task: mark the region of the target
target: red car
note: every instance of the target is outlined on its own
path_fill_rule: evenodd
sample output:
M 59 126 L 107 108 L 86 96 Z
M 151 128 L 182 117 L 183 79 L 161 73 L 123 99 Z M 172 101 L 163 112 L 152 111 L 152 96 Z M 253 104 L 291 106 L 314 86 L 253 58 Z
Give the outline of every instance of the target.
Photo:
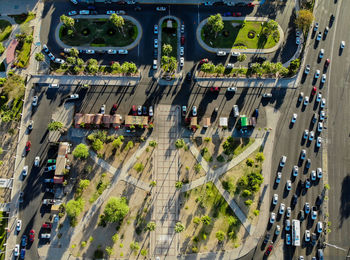
M 201 60 L 200 60 L 199 64 L 202 64 L 207 63 L 210 61 L 206 58 Z
M 184 45 L 185 41 L 185 37 L 183 36 L 181 36 L 181 45 Z
M 248 3 L 247 6 L 250 7 L 255 7 L 255 4 L 253 3 Z
M 29 141 L 27 141 L 25 148 L 26 152 L 29 152 L 31 148 L 31 142 Z
M 315 95 L 317 91 L 317 89 L 315 85 L 312 90 L 311 95 Z
M 30 230 L 29 235 L 29 241 L 33 242 L 35 238 L 35 232 L 32 228 L 32 230 Z
M 51 229 L 52 228 L 52 224 L 50 222 L 46 222 L 42 225 L 42 229 L 43 228 Z
M 271 252 L 273 248 L 273 245 L 269 245 L 265 253 L 265 256 L 269 256 L 269 255 Z
M 233 11 L 232 16 L 235 17 L 239 17 L 243 15 L 239 12 L 235 13 Z
M 327 68 L 330 63 L 330 59 L 328 59 L 325 61 L 325 65 L 323 65 Z
M 210 90 L 212 92 L 219 92 L 220 91 L 219 87 L 211 87 Z
M 117 109 L 117 105 L 115 104 L 113 104 L 111 112 L 111 114 L 114 114 L 115 113 Z
M 132 115 L 136 116 L 137 114 L 137 109 L 135 105 L 133 105 L 132 108 Z

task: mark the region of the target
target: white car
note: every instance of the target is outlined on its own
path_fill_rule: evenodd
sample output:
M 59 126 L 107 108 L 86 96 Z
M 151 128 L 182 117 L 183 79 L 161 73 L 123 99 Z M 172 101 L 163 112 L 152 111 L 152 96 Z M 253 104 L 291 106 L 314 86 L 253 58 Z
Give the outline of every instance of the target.
M 157 61 L 155 58 L 153 61 L 153 69 L 156 70 L 157 70 Z
M 180 28 L 180 31 L 183 35 L 184 31 L 185 28 L 183 23 Z
M 68 12 L 68 15 L 71 16 L 77 15 L 77 11 L 72 11 Z
M 298 176 L 298 166 L 295 165 L 293 168 L 293 175 L 294 177 Z
M 149 108 L 149 116 L 153 116 L 153 108 L 151 105 Z
M 303 100 L 304 94 L 305 93 L 301 92 L 298 98 L 298 102 L 301 102 Z
M 318 41 L 320 41 L 322 37 L 322 32 L 319 32 L 316 39 Z
M 193 116 L 197 116 L 197 110 L 196 106 L 193 106 L 192 111 Z
M 297 119 L 297 115 L 298 114 L 294 113 L 291 120 L 292 123 L 295 123 Z
M 288 218 L 285 222 L 285 230 L 288 231 L 290 230 L 290 221 Z
M 261 96 L 264 98 L 272 98 L 272 94 L 270 93 L 265 93 Z
M 166 7 L 156 7 L 156 11 L 166 11 Z
M 19 256 L 20 246 L 19 244 L 16 244 L 14 250 L 13 249 L 13 254 L 15 257 Z
M 317 137 L 317 141 L 316 144 L 318 148 L 320 148 L 322 143 L 322 138 L 321 137 Z
M 284 167 L 286 162 L 287 158 L 284 154 L 281 158 L 280 163 L 280 167 Z
M 28 172 L 28 165 L 25 165 L 22 170 L 22 176 L 25 176 L 23 177 L 27 176 Z
M 321 83 L 325 83 L 326 79 L 326 74 L 323 74 L 321 78 Z
M 34 165 L 35 167 L 39 167 L 40 163 L 40 157 L 38 156 L 36 156 L 34 161 Z
M 273 205 L 277 205 L 278 201 L 278 194 L 274 194 L 273 196 L 273 200 L 272 201 Z
M 215 54 L 217 54 L 217 56 L 225 56 L 228 54 L 224 51 L 219 51 Z
M 65 62 L 63 59 L 57 58 L 53 61 L 56 63 L 60 64 L 64 64 Z
M 303 160 L 306 158 L 306 150 L 304 149 L 302 149 L 300 155 L 300 159 Z
M 341 41 L 340 47 L 341 49 L 345 48 L 345 41 Z
M 276 225 L 275 234 L 276 236 L 280 234 L 281 229 L 279 225 Z
M 233 52 L 235 51 L 231 52 L 231 56 L 233 56 L 237 57 L 241 55 L 241 53 L 239 52 Z
M 237 90 L 237 88 L 235 87 L 230 87 L 226 90 L 229 92 L 236 92 Z
M 306 129 L 304 130 L 303 139 L 307 140 L 308 139 L 309 131 Z
M 281 203 L 280 206 L 279 210 L 279 214 L 283 215 L 285 211 L 285 204 Z
M 312 220 L 316 220 L 317 218 L 317 212 L 313 206 L 313 210 L 311 212 L 311 218 Z
M 17 232 L 21 231 L 22 223 L 22 221 L 21 220 L 17 220 L 16 225 L 16 231 L 19 231 Z
M 323 224 L 320 220 L 317 224 L 317 231 L 318 233 L 322 233 L 323 229 Z
M 90 13 L 90 11 L 88 10 L 80 10 L 79 13 L 81 15 L 89 15 Z
M 109 54 L 116 54 L 117 52 L 118 51 L 114 50 L 111 49 L 106 52 Z
M 184 47 L 182 47 L 184 46 L 180 47 L 180 56 L 184 56 Z
M 309 214 L 310 212 L 310 204 L 307 202 L 306 201 L 304 208 L 305 214 Z
M 314 74 L 315 79 L 318 79 L 320 75 L 320 70 L 316 70 L 315 75 Z
M 122 50 L 118 50 L 118 54 L 123 54 L 124 55 L 128 54 L 128 50 L 126 50 L 120 49 Z
M 88 54 L 95 54 L 95 51 L 93 50 L 86 50 L 85 53 Z
M 291 185 L 291 180 L 287 180 L 286 184 L 286 188 L 289 192 L 291 189 L 292 183 Z
M 105 114 L 105 110 L 106 106 L 107 105 L 103 104 L 100 109 L 100 113 L 103 114 Z
M 120 15 L 124 15 L 127 13 L 123 10 L 120 10 L 115 12 L 117 13 L 115 14 Z
M 322 108 L 324 108 L 326 103 L 326 99 L 324 98 L 322 98 L 320 106 Z
M 48 88 L 59 88 L 59 84 L 55 83 L 50 83 L 52 84 L 49 84 Z
M 78 5 L 78 1 L 76 0 L 70 0 L 71 2 L 72 3 L 76 5 L 77 3 Z
M 52 236 L 48 233 L 42 233 L 41 236 L 42 239 L 48 239 Z
M 276 181 L 277 184 L 279 184 L 281 180 L 281 176 L 282 176 L 281 172 L 277 172 Z
M 180 67 L 183 67 L 184 65 L 184 58 L 182 56 L 180 59 Z
M 311 234 L 309 230 L 305 230 L 305 242 L 309 242 L 311 237 Z
M 154 39 L 154 48 L 158 48 L 158 39 Z
M 317 31 L 319 26 L 320 25 L 316 22 L 314 26 L 314 31 Z
M 322 172 L 322 168 L 317 168 L 316 173 L 317 171 L 317 176 L 320 180 L 322 177 L 323 173 Z
M 287 207 L 286 217 L 288 217 L 288 219 L 291 215 L 291 208 L 289 207 Z
M 316 180 L 316 172 L 317 171 L 313 170 L 311 172 L 311 180 L 314 181 Z
M 114 10 L 110 10 L 106 11 L 106 14 L 109 15 L 116 13 Z
M 304 101 L 304 106 L 307 106 L 309 103 L 309 97 L 307 96 L 305 96 Z
M 314 137 L 314 131 L 310 131 L 309 140 L 312 141 L 313 141 Z
M 270 219 L 270 223 L 273 224 L 275 222 L 276 218 L 276 214 L 273 212 L 271 212 Z
M 71 50 L 71 48 L 65 48 L 63 49 L 64 53 L 68 53 L 69 54 Z
M 33 98 L 32 104 L 33 106 L 37 106 L 38 102 L 38 98 L 39 97 L 35 96 Z
M 304 72 L 305 74 L 309 74 L 311 68 L 310 65 L 306 65 Z
M 322 98 L 322 94 L 320 93 L 318 93 L 316 97 L 316 102 L 320 102 Z
M 72 94 L 70 95 L 69 95 L 67 99 L 70 100 L 80 99 L 79 98 L 79 94 Z
M 322 132 L 323 128 L 323 123 L 321 122 L 318 123 L 318 129 L 317 127 L 318 132 Z
M 324 49 L 321 49 L 319 53 L 319 58 L 322 59 L 324 55 Z

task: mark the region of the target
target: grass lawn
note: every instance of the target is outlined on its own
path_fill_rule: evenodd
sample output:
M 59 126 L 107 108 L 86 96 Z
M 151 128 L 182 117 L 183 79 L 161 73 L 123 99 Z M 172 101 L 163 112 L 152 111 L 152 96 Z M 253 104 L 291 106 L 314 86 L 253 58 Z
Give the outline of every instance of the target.
M 180 201 L 181 208 L 180 211 L 180 219 L 186 229 L 181 233 L 180 250 L 184 253 L 216 251 L 233 249 L 239 245 L 239 241 L 247 235 L 244 228 L 227 203 L 221 195 L 213 183 L 210 182 L 185 193 L 181 194 Z M 219 230 L 225 234 L 225 238 L 222 243 L 219 243 L 216 234 Z M 211 220 L 209 224 L 205 224 L 201 220 L 203 216 L 209 216 Z
M 132 43 L 136 38 L 138 34 L 137 27 L 131 21 L 125 20 L 125 25 L 123 31 L 119 30 L 107 19 L 81 19 L 75 21 L 75 33 L 71 36 L 67 35 L 68 31 L 65 27 L 61 27 L 60 32 L 60 39 L 66 44 L 72 46 L 87 46 L 102 47 L 106 46 L 117 47 L 123 47 L 128 45 Z
M 17 66 L 23 68 L 27 66 L 29 62 L 30 57 L 31 47 L 32 44 L 33 43 L 24 41 L 23 45 L 19 52 L 17 59 Z
M 257 49 L 266 49 L 275 46 L 279 39 L 279 35 L 275 38 L 272 33 L 266 40 L 266 37 L 262 35 L 262 28 L 261 22 L 249 21 L 244 22 L 239 20 L 234 20 L 230 21 L 224 21 L 224 29 L 219 33 L 215 39 L 215 33 L 212 32 L 210 28 L 207 24 L 202 28 L 201 34 L 202 38 L 207 45 L 212 47 L 223 48 L 231 48 L 236 47 L 240 48 Z M 251 38 L 247 37 L 249 32 L 252 32 L 254 36 Z M 259 33 L 260 37 L 257 37 Z
M 172 20 L 173 22 L 173 27 L 172 29 L 166 28 L 167 20 L 165 20 L 162 25 L 162 33 L 161 44 L 161 48 L 164 44 L 170 44 L 172 47 L 172 52 L 168 55 L 171 57 L 177 57 L 177 43 L 178 45 L 177 38 L 177 29 L 178 25 L 177 25 L 176 21 Z M 161 49 L 161 53 L 163 52 L 162 47 Z M 163 56 L 163 54 L 160 55 Z
M 36 17 L 35 13 L 30 12 L 28 13 L 23 13 L 19 15 L 10 15 L 10 17 L 14 18 L 15 22 L 18 24 L 22 24 L 27 23 L 32 20 Z
M 5 20 L 0 20 L 0 42 L 1 42 L 7 39 L 11 33 L 12 29 L 12 27 L 11 23 Z
M 0 216 L 2 219 L 1 218 L 0 227 L 0 248 L 1 252 L 3 252 L 5 251 L 5 247 L 4 244 L 6 243 L 7 233 L 5 229 L 6 226 L 7 228 L 7 218 L 3 218 L 1 217 L 5 217 L 6 215 L 6 213 L 2 212 L 0 212 Z M 1 260 L 4 259 L 5 259 L 5 254 L 1 254 L 0 257 Z

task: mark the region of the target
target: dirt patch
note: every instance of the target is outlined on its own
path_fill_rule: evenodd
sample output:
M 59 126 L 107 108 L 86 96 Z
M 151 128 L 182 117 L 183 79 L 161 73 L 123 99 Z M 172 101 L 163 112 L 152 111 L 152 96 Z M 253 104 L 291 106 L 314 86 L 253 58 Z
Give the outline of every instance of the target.
M 104 254 L 104 259 L 108 256 L 107 251 L 112 252 L 111 257 L 123 257 L 127 259 L 144 259 L 141 255 L 141 250 L 144 249 L 148 250 L 150 245 L 149 235 L 148 231 L 144 231 L 144 228 L 151 218 L 150 203 L 150 196 L 148 196 L 146 192 L 130 184 L 120 181 L 115 187 L 109 196 L 126 197 L 127 199 L 130 211 L 117 231 L 117 224 L 109 224 L 105 227 L 98 226 L 99 219 L 98 215 L 103 213 L 103 210 L 108 200 L 104 202 L 99 211 L 91 220 L 89 225 L 82 234 L 79 234 L 75 241 L 72 241 L 70 248 L 74 256 L 80 256 L 86 258 L 93 258 L 96 250 L 101 250 Z M 132 251 L 131 248 L 132 243 L 137 244 L 139 249 Z M 111 238 L 115 235 L 115 241 Z M 148 251 L 146 255 L 148 257 Z
M 180 197 L 180 220 L 185 226 L 185 230 L 181 234 L 180 247 L 180 251 L 184 253 L 209 252 L 229 250 L 239 246 L 241 240 L 246 238 L 248 234 L 245 229 L 241 224 L 238 218 L 236 217 L 227 203 L 221 195 L 213 183 L 210 182 L 185 193 L 182 193 Z M 221 242 L 217 241 L 217 231 L 222 231 L 225 239 Z M 210 224 L 205 224 L 204 216 L 208 216 L 210 220 Z
M 150 183 L 152 181 L 153 175 L 154 155 L 154 151 L 155 147 L 148 146 L 138 158 L 133 167 L 128 173 L 129 174 L 135 178 L 142 181 L 146 183 Z

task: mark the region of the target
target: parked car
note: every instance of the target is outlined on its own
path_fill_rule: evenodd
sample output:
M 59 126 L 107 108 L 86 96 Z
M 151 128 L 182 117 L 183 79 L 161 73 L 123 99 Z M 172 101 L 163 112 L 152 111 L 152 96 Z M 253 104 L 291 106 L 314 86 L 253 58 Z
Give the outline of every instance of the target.
M 166 7 L 160 6 L 161 7 L 156 7 L 156 11 L 166 11 Z
M 43 50 L 46 54 L 47 52 L 48 54 L 49 50 L 46 44 L 43 44 Z
M 43 202 L 44 205 L 53 205 L 56 201 L 57 200 L 51 199 L 44 199 Z
M 229 92 L 236 92 L 237 90 L 237 88 L 235 87 L 230 87 L 226 90 Z
M 304 99 L 304 106 L 307 106 L 309 103 L 309 98 L 307 95 Z
M 239 117 L 239 109 L 238 105 L 234 105 L 233 108 L 234 113 L 234 117 Z
M 187 112 L 187 107 L 186 106 L 182 106 L 182 116 L 185 117 Z
M 137 115 L 140 116 L 142 115 L 142 106 L 138 106 L 137 111 Z
M 318 233 L 322 233 L 323 229 L 323 224 L 320 220 L 317 224 L 317 231 Z
M 269 256 L 273 248 L 273 245 L 269 245 L 267 249 L 264 254 L 265 256 Z
M 22 221 L 21 220 L 17 220 L 16 225 L 16 231 L 19 232 L 21 231 L 22 225 Z
M 324 49 L 321 49 L 319 53 L 319 58 L 322 59 L 324 55 Z
M 280 234 L 281 229 L 280 225 L 276 225 L 275 234 L 276 236 Z
M 322 138 L 321 137 L 317 137 L 317 139 L 316 144 L 318 148 L 320 148 L 322 143 Z
M 108 15 L 110 15 L 116 13 L 114 10 L 107 10 L 106 13 Z
M 202 64 L 207 63 L 210 61 L 206 58 L 201 60 L 200 60 L 199 64 Z
M 322 132 L 323 128 L 323 124 L 324 123 L 320 122 L 319 121 L 317 131 L 320 132 Z
M 286 216 L 288 219 L 291 215 L 291 208 L 289 207 L 287 207 L 287 211 Z
M 49 54 L 48 52 L 48 58 L 49 56 L 50 60 L 54 61 L 55 60 L 55 56 L 50 52 Z
M 316 176 L 316 171 L 314 170 L 312 170 L 310 176 L 311 174 L 311 180 L 314 181 L 316 180 L 317 174 Z
M 292 198 L 291 205 L 294 206 L 297 204 L 297 200 L 298 198 L 296 194 L 294 194 Z
M 73 10 L 71 11 L 70 12 L 69 10 L 68 15 L 71 16 L 77 15 L 77 11 Z
M 133 105 L 132 108 L 132 115 L 135 116 L 137 115 L 137 110 L 135 105 Z
M 153 114 L 153 106 L 150 106 L 149 109 L 149 116 L 151 116 L 152 118 Z
M 287 159 L 288 158 L 284 155 L 281 157 L 280 164 L 279 163 L 280 167 L 284 167 Z
M 182 45 L 180 48 L 180 56 L 184 56 L 184 48 Z
M 24 247 L 27 245 L 27 240 L 28 240 L 26 235 L 23 235 L 21 241 L 21 246 Z
M 153 69 L 156 70 L 157 70 L 157 59 L 154 59 L 153 62 Z
M 143 105 L 142 110 L 143 115 L 147 115 L 148 113 L 147 108 L 148 107 L 144 106 Z
M 293 167 L 293 175 L 294 177 L 298 176 L 298 166 L 296 165 L 294 166 Z
M 31 142 L 29 141 L 28 140 L 25 147 L 25 151 L 28 152 L 30 151 L 31 147 Z
M 320 105 L 321 108 L 324 108 L 326 103 L 326 99 L 324 98 L 322 98 Z
M 317 41 L 320 41 L 322 37 L 322 32 L 318 32 L 318 34 L 316 38 Z
M 309 242 L 311 238 L 311 234 L 309 230 L 305 230 L 305 242 Z
M 297 114 L 295 113 L 294 112 L 292 116 L 291 123 L 295 124 L 294 123 L 296 122 L 297 118 Z
M 25 165 L 22 170 L 22 176 L 25 177 L 27 176 L 28 172 L 28 165 Z
M 311 236 L 311 243 L 313 247 L 316 243 L 317 239 L 317 235 L 314 233 L 312 233 Z
M 35 167 L 39 167 L 40 163 L 40 157 L 38 156 L 36 156 L 34 161 L 34 165 Z
M 89 15 L 90 13 L 90 11 L 88 10 L 80 10 L 79 13 L 81 15 Z
M 217 56 L 225 56 L 228 54 L 224 51 L 219 51 L 215 54 L 217 54 Z
M 308 129 L 306 129 L 304 130 L 303 139 L 307 140 L 308 139 L 309 133 Z
M 281 203 L 280 206 L 279 210 L 279 214 L 283 215 L 285 211 L 285 204 Z
M 273 205 L 277 205 L 278 201 L 278 194 L 274 194 L 273 196 L 272 203 Z
M 277 184 L 279 184 L 281 180 L 281 176 L 282 176 L 281 172 L 277 172 L 276 181 Z
M 311 218 L 312 220 L 316 220 L 317 218 L 317 209 L 314 205 L 312 208 L 311 214 Z
M 22 190 L 19 194 L 19 203 L 23 203 L 24 199 L 24 193 Z
M 33 242 L 35 239 L 35 232 L 32 228 L 29 233 L 29 241 Z
M 124 55 L 128 54 L 128 50 L 120 49 L 119 51 L 118 49 L 118 54 L 120 54 Z
M 158 34 L 158 25 L 154 25 L 154 34 Z
M 42 228 L 44 228 L 51 229 L 52 227 L 52 223 L 48 222 L 44 222 L 46 223 L 43 223 Z
M 320 121 L 323 121 L 324 120 L 326 115 L 324 110 L 321 110 L 320 113 Z
M 341 41 L 340 48 L 343 49 L 345 48 L 345 41 Z
M 25 248 L 22 248 L 20 254 L 20 258 L 23 259 L 25 258 L 25 254 L 26 252 Z
M 85 50 L 85 53 L 88 54 L 95 54 L 95 50 L 91 50 L 87 49 L 89 50 Z
M 322 74 L 321 81 L 321 83 L 325 83 L 326 79 L 326 74 Z
M 195 106 L 193 106 L 192 110 L 192 114 L 193 116 L 197 116 L 197 107 Z
M 72 94 L 68 96 L 67 99 L 68 100 L 74 100 L 79 99 L 79 94 Z
M 33 106 L 37 106 L 38 102 L 38 96 L 34 96 L 33 99 L 32 104 Z
M 13 249 L 13 254 L 15 257 L 19 256 L 20 249 L 20 245 L 18 244 L 16 244 L 14 250 Z
M 286 190 L 290 191 L 291 189 L 292 183 L 291 185 L 291 180 L 287 180 L 286 185 Z
M 310 65 L 306 65 L 304 72 L 305 74 L 309 74 L 311 68 Z
M 317 174 L 317 178 L 321 179 L 323 175 L 322 168 L 317 168 L 316 172 Z
M 184 65 L 184 57 L 180 57 L 180 67 L 183 67 Z
M 42 239 L 48 239 L 52 236 L 48 233 L 42 233 L 41 236 Z
M 185 38 L 186 37 L 182 36 L 180 38 L 181 45 L 184 45 L 185 43 Z
M 299 95 L 298 100 L 298 102 L 301 102 L 303 100 L 304 94 L 302 91 Z
M 180 28 L 180 31 L 183 35 L 185 28 L 184 24 L 183 23 Z
M 291 237 L 289 233 L 286 233 L 286 238 L 285 242 L 286 240 L 286 245 L 291 245 Z
M 309 141 L 313 141 L 314 137 L 314 131 L 310 131 L 309 137 Z
M 102 114 L 105 114 L 106 106 L 107 105 L 103 104 L 100 109 L 100 113 Z
M 307 201 L 304 206 L 304 208 L 305 214 L 309 214 L 310 212 L 310 205 Z
M 107 49 L 107 54 L 115 54 L 118 52 L 116 50 L 110 49 L 108 51 Z
M 273 212 L 271 212 L 270 217 L 270 223 L 273 224 L 276 220 L 276 214 Z

